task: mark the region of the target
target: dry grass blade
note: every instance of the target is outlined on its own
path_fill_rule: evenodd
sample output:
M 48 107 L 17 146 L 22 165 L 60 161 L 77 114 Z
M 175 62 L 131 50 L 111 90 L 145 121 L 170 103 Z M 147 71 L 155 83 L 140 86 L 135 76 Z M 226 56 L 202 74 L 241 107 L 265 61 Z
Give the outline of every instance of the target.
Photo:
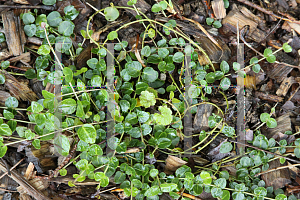
M 187 20 L 195 24 L 208 38 L 217 46 L 222 50 L 222 48 L 216 40 L 208 33 L 200 23 L 194 20 L 183 17 L 184 20 Z
M 11 95 L 18 99 L 18 100 L 29 101 L 36 101 L 38 98 L 36 94 L 26 85 L 22 83 L 21 83 L 13 76 L 8 73 L 4 70 L 0 71 L 5 75 L 6 81 L 5 80 L 5 85 L 8 89 Z

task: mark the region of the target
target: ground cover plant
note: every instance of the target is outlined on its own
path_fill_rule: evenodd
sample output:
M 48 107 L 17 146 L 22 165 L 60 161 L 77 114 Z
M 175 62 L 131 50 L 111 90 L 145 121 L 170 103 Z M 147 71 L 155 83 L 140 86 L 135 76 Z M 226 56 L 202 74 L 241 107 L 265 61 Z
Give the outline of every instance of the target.
M 78 187 L 78 184 L 90 180 L 97 182 L 95 187 L 98 192 L 103 191 L 113 185 L 124 199 L 160 199 L 166 194 L 173 199 L 197 199 L 203 192 L 211 194 L 213 198 L 225 200 L 260 199 L 292 200 L 297 199 L 294 195 L 288 195 L 281 189 L 274 189 L 261 179 L 261 175 L 270 171 L 269 162 L 279 159 L 281 164 L 297 161 L 300 156 L 300 138 L 290 141 L 283 139 L 277 141 L 273 138 L 268 138 L 261 132 L 261 128 L 277 128 L 275 114 L 277 106 L 271 107 L 259 115 L 258 127 L 246 131 L 253 131 L 253 137 L 244 144 L 245 153 L 234 155 L 238 149 L 237 134 L 235 130 L 235 122 L 227 119 L 229 108 L 229 97 L 232 93 L 232 85 L 236 84 L 231 77 L 232 73 L 241 78 L 245 78 L 248 71 L 261 73 L 261 62 L 275 63 L 277 52 L 291 53 L 293 48 L 286 41 L 276 52 L 269 48 L 264 48 L 262 56 L 254 56 L 249 60 L 244 68 L 236 61 L 231 64 L 224 60 L 216 67 L 199 43 L 195 41 L 178 28 L 177 21 L 170 17 L 167 22 L 158 22 L 136 8 L 137 0 L 129 0 L 126 7 L 112 4 L 107 7 L 95 11 L 89 18 L 85 29 L 80 31 L 84 41 L 76 47 L 72 42 L 74 38 L 75 21 L 80 13 L 72 4 L 63 9 L 63 15 L 56 10 L 42 15 L 38 11 L 22 13 L 21 17 L 26 36 L 39 38 L 43 40 L 36 52 L 37 56 L 34 67 L 21 74 L 28 79 L 36 79 L 42 82 L 44 88 L 48 84 L 62 85 L 60 97 L 44 89 L 41 98 L 31 102 L 26 109 L 20 107 L 20 100 L 13 96 L 6 98 L 0 123 L 0 158 L 4 157 L 11 145 L 27 142 L 35 149 L 41 149 L 44 142 L 50 143 L 65 160 L 55 171 L 45 176 L 36 176 L 50 180 L 57 176 L 62 177 L 70 175 L 74 178 L 68 182 L 68 187 Z M 90 25 L 96 16 L 102 14 L 109 23 L 119 19 L 123 10 L 139 13 L 131 21 L 123 24 L 108 33 L 103 43 L 95 41 Z M 211 105 L 214 111 L 208 118 L 208 129 L 189 135 L 185 132 L 184 119 L 188 114 L 195 116 L 198 106 Z M 190 165 L 189 155 L 196 155 L 200 157 L 217 138 L 222 140 L 217 153 L 228 155 L 206 165 Z M 60 62 L 59 54 L 73 62 L 84 50 L 84 42 L 95 44 L 85 66 L 65 65 Z M 152 4 L 151 13 L 166 16 L 170 14 L 176 15 L 175 5 L 169 0 L 165 0 Z M 138 25 L 144 29 L 137 39 L 135 46 L 129 45 L 129 41 L 121 40 L 120 32 L 132 25 Z M 1 64 L 0 84 L 8 84 L 7 74 L 15 74 L 8 71 L 11 63 L 4 60 Z M 181 161 L 176 161 L 177 166 L 170 173 L 163 169 L 160 164 L 168 164 L 168 159 L 175 157 Z M 220 29 L 222 24 L 217 20 L 207 18 L 206 23 Z M 235 177 L 222 167 L 228 163 L 236 169 Z M 25 110 L 29 121 L 15 119 L 19 112 Z M 222 105 L 209 100 L 215 94 L 226 103 Z M 194 139 L 191 148 L 184 147 L 185 139 L 190 137 Z M 113 80 L 113 91 L 106 88 L 108 80 Z M 207 65 L 200 65 L 200 55 L 208 60 Z M 53 5 L 57 1 L 43 0 L 43 5 Z M 299 132 L 285 131 L 286 136 L 296 136 Z M 68 167 L 73 166 L 77 167 L 77 172 L 70 174 Z M 110 66 L 106 61 L 109 56 L 113 58 L 114 66 Z M 113 53 L 108 48 L 108 43 L 115 43 Z M 191 71 L 191 82 L 187 83 L 187 72 Z M 115 71 L 112 78 L 108 72 L 110 67 Z M 33 124 L 33 128 L 29 128 L 26 124 Z M 110 135 L 108 130 L 114 130 Z

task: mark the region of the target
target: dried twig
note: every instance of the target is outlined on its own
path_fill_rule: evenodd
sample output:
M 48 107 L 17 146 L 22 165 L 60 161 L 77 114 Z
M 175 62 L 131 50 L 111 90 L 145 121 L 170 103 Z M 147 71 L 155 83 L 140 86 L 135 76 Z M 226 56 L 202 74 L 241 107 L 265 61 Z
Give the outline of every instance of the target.
M 238 1 L 254 8 L 264 13 L 272 16 L 276 18 L 280 19 L 294 23 L 300 24 L 300 21 L 298 21 L 294 18 L 287 14 L 284 14 L 284 16 L 288 17 L 286 18 L 282 18 L 284 17 L 275 14 L 274 12 L 261 7 L 247 0 L 238 0 Z M 282 15 L 283 15 L 283 13 L 278 12 Z
M 24 190 L 27 194 L 31 196 L 37 200 L 41 200 L 41 199 L 45 200 L 49 200 L 51 199 L 44 195 L 30 184 L 27 180 L 15 170 L 11 170 L 11 174 L 10 178 L 11 178 L 19 184 Z M 0 170 L 4 171 L 2 172 L 7 172 L 7 170 L 4 163 L 1 160 L 0 162 Z
M 25 5 L 0 5 L 0 10 L 1 8 L 6 9 L 8 8 L 13 9 L 42 9 L 52 11 L 55 9 L 53 6 L 41 5 L 37 6 Z
M 11 171 L 12 170 L 20 164 L 24 159 L 23 157 L 19 162 L 18 162 L 10 169 L 8 170 Z M 0 181 L 7 173 L 8 175 L 8 171 L 6 172 L 0 176 Z M 9 175 L 11 175 L 10 172 Z
M 262 172 L 255 175 L 255 177 L 259 176 L 263 174 L 269 173 L 274 171 L 282 169 L 287 168 L 293 167 L 300 166 L 300 164 L 295 164 L 293 165 L 288 165 L 275 168 Z

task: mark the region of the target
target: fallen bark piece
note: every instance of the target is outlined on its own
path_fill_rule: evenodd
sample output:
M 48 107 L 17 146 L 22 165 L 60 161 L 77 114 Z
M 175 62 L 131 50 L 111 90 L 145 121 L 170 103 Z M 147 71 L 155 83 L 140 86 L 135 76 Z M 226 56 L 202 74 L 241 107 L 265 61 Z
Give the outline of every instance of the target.
M 26 0 L 13 0 L 14 3 L 23 4 L 27 5 L 30 3 Z
M 293 69 L 293 68 L 290 67 L 286 65 L 280 64 L 275 64 L 272 66 L 272 70 L 269 71 L 268 74 L 269 77 L 277 80 L 278 83 L 282 82 Z
M 263 181 L 264 180 L 266 184 L 266 187 L 273 186 L 274 191 L 275 190 L 283 187 L 287 184 L 289 184 L 292 182 L 290 178 L 290 173 L 288 168 L 282 168 L 284 169 L 279 169 L 275 171 L 269 172 L 271 173 L 263 174 L 261 176 Z M 283 166 L 278 159 L 277 159 L 270 162 L 269 163 L 269 169 L 272 169 L 277 168 Z
M 261 99 L 263 100 L 275 102 L 281 102 L 285 99 L 283 97 L 279 97 L 275 95 L 267 94 L 262 92 L 256 91 L 255 94 L 256 97 Z
M 18 18 L 15 16 L 13 11 L 7 11 L 2 14 L 3 25 L 5 30 L 5 34 L 7 42 L 10 52 L 10 54 L 12 54 L 15 56 L 21 55 L 23 51 L 22 46 L 21 40 L 21 36 L 20 34 L 22 29 L 20 30 L 21 27 L 19 27 Z
M 277 127 L 275 128 L 269 128 L 268 131 L 268 137 L 272 137 L 277 133 L 279 132 L 284 133 L 287 131 L 291 131 L 292 130 L 291 123 L 290 114 L 288 113 L 285 114 L 277 118 L 276 119 L 277 123 Z
M 31 58 L 30 60 L 30 52 L 25 52 L 27 53 L 24 53 L 18 56 L 8 59 L 9 62 L 12 63 L 20 61 L 26 62 L 26 63 L 30 62 Z
M 226 10 L 224 5 L 224 1 L 222 0 L 215 0 L 211 2 L 213 11 L 214 11 L 215 17 L 218 19 L 224 19 L 222 18 L 226 17 Z
M 253 40 L 256 42 L 261 42 L 265 37 L 265 33 L 261 30 L 257 28 L 258 24 L 258 23 L 247 17 L 240 12 L 239 9 L 235 8 L 236 9 L 232 9 L 226 17 L 222 20 L 222 24 L 224 25 L 222 30 L 225 34 L 231 32 L 236 33 L 237 31 L 237 23 L 240 31 L 244 26 L 248 26 L 250 27 L 248 36 Z
M 36 101 L 37 99 L 37 95 L 26 85 L 20 82 L 13 76 L 8 73 L 4 70 L 0 70 L 5 76 L 6 80 L 5 81 L 5 85 L 8 89 L 11 95 L 18 99 L 19 100 L 21 99 L 25 101 Z
M 294 78 L 292 77 L 288 77 L 290 78 L 285 78 L 281 84 L 279 89 L 276 92 L 277 95 L 280 96 L 285 96 L 287 93 L 289 89 L 294 82 Z
M 164 171 L 167 174 L 171 174 L 177 170 L 177 169 L 186 164 L 187 164 L 187 162 L 179 158 L 174 156 L 168 155 L 168 158 L 166 160 L 166 165 Z
M 194 123 L 194 131 L 199 132 L 201 130 L 205 130 L 205 131 L 209 129 L 208 121 L 208 117 L 212 114 L 213 106 L 209 104 L 203 104 L 198 106 L 197 112 L 195 116 Z

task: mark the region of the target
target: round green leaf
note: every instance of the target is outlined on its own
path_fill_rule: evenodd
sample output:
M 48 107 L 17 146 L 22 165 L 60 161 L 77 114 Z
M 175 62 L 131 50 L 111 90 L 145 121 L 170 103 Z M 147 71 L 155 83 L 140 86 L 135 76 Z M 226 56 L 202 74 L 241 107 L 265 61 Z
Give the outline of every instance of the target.
M 220 149 L 220 153 L 226 153 L 230 152 L 233 148 L 232 144 L 229 142 L 225 142 L 221 145 Z
M 97 136 L 96 130 L 93 125 L 88 124 L 84 124 L 83 126 L 78 129 L 77 134 L 78 132 L 79 139 L 83 140 L 84 142 L 92 144 L 96 142 L 95 141 Z
M 208 73 L 205 77 L 205 78 L 208 84 L 209 83 L 213 83 L 214 82 L 216 77 L 215 78 L 215 73 L 213 72 Z
M 269 128 L 273 128 L 277 127 L 277 123 L 275 119 L 273 118 L 269 118 L 266 123 L 266 124 Z
M 56 0 L 44 0 L 41 2 L 45 5 L 54 5 L 56 2 Z
M 65 36 L 71 36 L 71 33 L 72 35 L 75 27 L 75 25 L 70 21 L 64 21 L 60 23 L 58 29 L 58 31 L 59 33 L 64 35 Z
M 8 97 L 5 102 L 5 106 L 9 108 L 17 108 L 19 104 L 17 99 L 14 97 Z
M 173 57 L 174 58 L 172 58 L 174 62 L 179 63 L 183 62 L 184 58 L 184 54 L 181 52 L 176 52 Z
M 5 124 L 1 124 L 0 127 L 0 135 L 8 136 L 12 135 L 12 131 L 9 126 L 10 125 Z
M 226 61 L 222 61 L 220 65 L 220 68 L 225 75 L 228 71 L 229 73 L 229 68 L 230 70 L 229 65 Z
M 54 140 L 54 147 L 58 153 L 64 156 L 67 156 L 69 154 L 70 148 L 70 143 L 68 138 L 64 135 L 61 135 L 57 136 Z
M 67 114 L 71 114 L 75 112 L 76 111 L 76 107 L 77 105 L 75 100 L 73 99 L 69 99 L 71 98 L 67 99 L 66 99 L 61 102 L 61 106 L 60 107 L 63 113 Z
M 266 121 L 270 119 L 270 114 L 266 113 L 262 113 L 260 116 L 260 120 L 263 122 L 268 122 Z
M 24 12 L 23 17 L 22 19 L 24 24 L 27 25 L 34 23 L 35 19 L 35 17 L 30 13 L 25 13 Z
M 222 79 L 220 83 L 220 87 L 224 90 L 226 90 L 230 87 L 231 83 L 231 82 L 229 78 L 226 77 Z
M 36 33 L 36 25 L 32 24 L 30 25 L 25 25 L 24 30 L 25 34 L 29 37 L 33 37 Z
M 151 67 L 148 67 L 144 68 L 142 75 L 142 79 L 147 82 L 154 82 L 158 77 L 158 72 L 156 71 Z
M 114 7 L 106 7 L 104 10 L 105 17 L 107 21 L 112 21 L 116 20 L 119 16 L 119 11 Z
M 54 27 L 58 27 L 61 22 L 62 22 L 62 18 L 59 12 L 55 11 L 52 11 L 47 17 L 47 21 L 50 26 Z
M 38 50 L 38 54 L 43 55 L 48 55 L 50 53 L 50 49 L 49 45 L 41 45 Z

